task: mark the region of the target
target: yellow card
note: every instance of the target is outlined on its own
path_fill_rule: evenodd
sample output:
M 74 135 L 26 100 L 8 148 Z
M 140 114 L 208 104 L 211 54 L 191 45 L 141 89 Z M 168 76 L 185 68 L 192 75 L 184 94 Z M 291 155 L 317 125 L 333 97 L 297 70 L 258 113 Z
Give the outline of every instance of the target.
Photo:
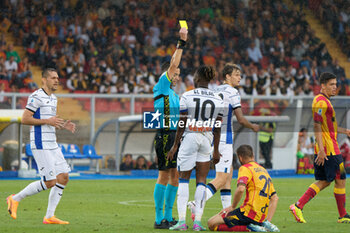
M 181 28 L 185 28 L 188 29 L 188 26 L 186 20 L 179 20 L 180 26 Z

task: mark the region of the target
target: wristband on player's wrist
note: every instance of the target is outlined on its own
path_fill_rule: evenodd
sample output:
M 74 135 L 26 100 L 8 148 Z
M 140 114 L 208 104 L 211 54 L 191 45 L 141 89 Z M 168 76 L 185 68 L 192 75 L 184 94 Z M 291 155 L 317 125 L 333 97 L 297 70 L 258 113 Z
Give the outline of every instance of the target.
M 186 45 L 186 41 L 181 39 L 179 39 L 176 47 L 178 49 L 184 49 Z

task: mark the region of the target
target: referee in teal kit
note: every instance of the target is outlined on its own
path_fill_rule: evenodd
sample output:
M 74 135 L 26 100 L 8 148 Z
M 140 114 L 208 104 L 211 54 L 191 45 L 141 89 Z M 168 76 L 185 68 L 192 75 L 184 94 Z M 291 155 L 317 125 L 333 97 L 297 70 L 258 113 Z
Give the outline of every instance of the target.
M 153 87 L 154 99 L 154 110 L 161 112 L 160 120 L 161 124 L 161 128 L 157 130 L 155 141 L 155 148 L 158 161 L 158 166 L 159 172 L 154 191 L 155 211 L 155 218 L 154 229 L 167 229 L 177 223 L 172 216 L 172 210 L 178 187 L 178 174 L 176 166 L 177 153 L 171 161 L 167 160 L 167 154 L 174 142 L 177 126 L 175 123 L 179 120 L 179 96 L 170 87 L 175 86 L 180 77 L 180 69 L 178 68 L 181 58 L 183 50 L 186 44 L 187 36 L 188 32 L 186 28 L 181 28 L 179 33 L 181 38 L 178 41 L 177 48 L 174 53 L 170 62 L 168 62 L 162 65 L 162 73 L 157 84 Z M 164 199 L 165 201 L 165 206 L 164 215 L 163 213 Z

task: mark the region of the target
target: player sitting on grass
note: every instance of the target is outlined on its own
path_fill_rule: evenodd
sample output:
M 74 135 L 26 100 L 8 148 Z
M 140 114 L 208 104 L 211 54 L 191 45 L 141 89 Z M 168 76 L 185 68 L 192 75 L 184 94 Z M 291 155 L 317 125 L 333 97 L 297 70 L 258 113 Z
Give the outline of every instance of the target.
M 237 150 L 237 155 L 242 166 L 240 167 L 237 182 L 237 188 L 234 194 L 232 206 L 230 206 L 224 209 L 218 214 L 212 217 L 208 221 L 208 226 L 211 231 L 228 231 L 232 232 L 237 231 L 258 231 L 263 232 L 267 231 L 275 232 L 279 232 L 279 230 L 271 221 L 277 207 L 278 198 L 271 179 L 266 169 L 255 162 L 252 148 L 248 145 L 241 145 Z M 242 197 L 246 191 L 246 197 L 241 207 L 236 208 Z

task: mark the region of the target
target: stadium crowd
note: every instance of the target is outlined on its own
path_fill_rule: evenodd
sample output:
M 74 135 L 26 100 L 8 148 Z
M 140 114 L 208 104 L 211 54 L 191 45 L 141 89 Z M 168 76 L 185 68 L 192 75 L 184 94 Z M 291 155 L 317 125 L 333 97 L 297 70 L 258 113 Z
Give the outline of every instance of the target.
M 193 87 L 193 71 L 202 64 L 213 65 L 219 75 L 225 63 L 232 62 L 242 65 L 243 74 L 240 91 L 242 95 L 311 95 L 319 90 L 319 73 L 326 71 L 334 72 L 342 81 L 347 84 L 344 69 L 338 65 L 337 59 L 330 56 L 326 46 L 322 44 L 308 24 L 303 13 L 293 9 L 289 9 L 280 1 L 262 1 L 242 0 L 224 1 L 216 0 L 202 1 L 198 0 L 184 1 L 159 1 L 163 4 L 155 4 L 150 0 L 113 2 L 86 0 L 43 1 L 23 0 L 14 1 L 4 0 L 1 5 L 1 15 L 12 22 L 10 30 L 14 33 L 17 42 L 26 48 L 27 57 L 20 58 L 9 44 L 2 37 L 0 51 L 0 78 L 10 81 L 10 86 L 26 85 L 15 81 L 31 77 L 27 66 L 15 71 L 11 68 L 25 60 L 42 67 L 56 67 L 67 88 L 71 91 L 83 91 L 101 93 L 150 93 L 161 72 L 161 64 L 165 61 L 169 61 L 175 49 L 179 19 L 187 19 L 191 39 L 183 55 L 181 65 L 181 80 L 174 90 L 180 94 Z M 348 90 L 347 85 L 339 85 L 339 95 L 346 95 Z M 210 84 L 215 87 L 222 79 L 217 74 L 218 79 Z M 30 88 L 35 88 L 35 84 L 31 84 Z
M 136 160 L 133 160 L 133 158 L 132 154 L 125 154 L 120 165 L 120 170 L 123 171 L 127 171 L 135 169 L 136 170 L 144 170 L 153 169 L 151 170 L 157 169 L 158 166 L 157 161 L 157 157 L 155 157 L 155 161 L 152 163 L 151 161 L 147 161 L 147 160 L 143 155 L 139 155 Z

